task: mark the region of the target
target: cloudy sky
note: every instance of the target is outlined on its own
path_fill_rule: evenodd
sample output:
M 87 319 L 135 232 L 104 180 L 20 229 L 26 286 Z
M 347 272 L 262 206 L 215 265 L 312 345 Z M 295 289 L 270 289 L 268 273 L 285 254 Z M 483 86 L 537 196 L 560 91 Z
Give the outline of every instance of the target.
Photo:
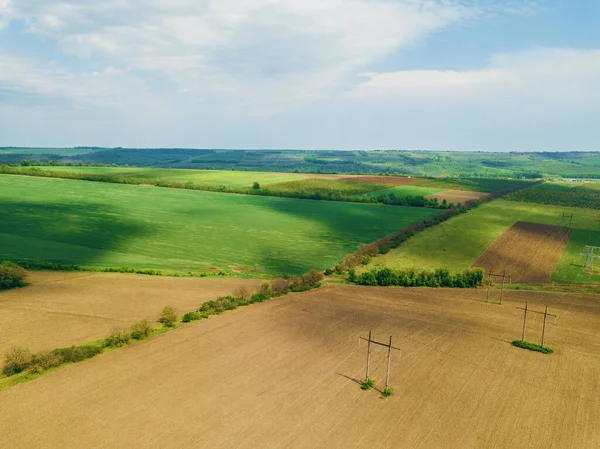
M 375 149 L 550 150 L 600 150 L 600 0 L 61 0 L 0 0 L 0 145 L 29 146 L 65 146 L 86 145 L 139 147 Z

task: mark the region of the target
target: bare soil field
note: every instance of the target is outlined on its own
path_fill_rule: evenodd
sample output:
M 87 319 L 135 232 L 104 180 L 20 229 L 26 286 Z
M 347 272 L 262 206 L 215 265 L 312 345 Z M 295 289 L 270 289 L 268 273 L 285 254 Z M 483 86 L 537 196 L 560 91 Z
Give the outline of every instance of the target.
M 238 285 L 244 285 L 253 290 L 257 289 L 260 282 L 252 280 L 209 278 L 179 278 L 101 273 L 31 272 L 28 277 L 29 287 L 0 292 L 0 357 L 12 346 L 25 346 L 34 351 L 85 343 L 107 336 L 114 329 L 127 327 L 142 319 L 155 319 L 165 305 L 170 304 L 184 313 L 199 307 L 202 302 L 233 293 Z
M 548 283 L 565 249 L 570 237 L 571 229 L 565 227 L 545 225 L 525 222 L 517 222 L 492 243 L 482 255 L 474 262 L 473 267 L 482 267 L 486 272 L 491 268 L 496 273 L 502 273 L 505 269 L 507 276 L 511 277 L 512 283 Z
M 490 195 L 487 193 L 474 191 L 460 190 L 455 190 L 452 189 L 430 195 L 426 196 L 427 199 L 437 198 L 440 203 L 445 199 L 449 203 L 459 204 L 458 203 L 464 204 L 469 201 L 480 200 L 488 197 Z
M 600 336 L 597 331 L 600 308 L 599 298 L 589 295 L 508 291 L 503 306 L 483 303 L 484 290 L 408 289 L 331 285 L 316 291 L 290 295 L 223 314 L 60 370 L 0 392 L 0 447 L 21 448 L 54 447 L 237 448 L 244 447 L 285 448 L 567 448 L 600 448 Z M 378 390 L 362 391 L 358 383 L 364 374 L 366 347 L 357 343 L 371 328 L 379 341 L 394 337 L 393 343 L 403 351 L 393 353 L 391 379 L 394 395 L 382 401 Z M 515 310 L 527 300 L 531 308 L 542 309 L 547 304 L 558 319 L 547 323 L 546 343 L 556 349 L 551 356 L 512 347 L 510 341 L 521 336 L 522 315 Z M 371 376 L 380 390 L 385 379 L 386 352 L 374 350 L 371 357 Z M 529 319 L 527 339 L 538 342 L 542 321 Z
M 379 184 L 400 185 L 404 185 L 422 181 L 421 178 L 408 177 L 386 176 L 372 176 L 350 175 L 343 175 L 343 177 L 338 179 L 356 182 L 372 183 Z

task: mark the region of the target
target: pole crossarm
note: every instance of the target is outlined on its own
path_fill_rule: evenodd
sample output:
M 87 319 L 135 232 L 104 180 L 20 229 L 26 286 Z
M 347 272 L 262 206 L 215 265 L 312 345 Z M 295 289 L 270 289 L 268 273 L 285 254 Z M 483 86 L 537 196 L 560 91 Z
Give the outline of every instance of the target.
M 391 349 L 398 350 L 402 350 L 399 348 L 395 347 L 391 346 L 391 348 L 388 343 L 386 343 L 378 342 L 372 339 L 371 340 L 367 339 L 369 338 L 359 337 L 360 339 L 369 342 L 370 340 L 370 343 L 375 344 L 386 347 L 388 347 Z
M 546 312 L 542 311 L 532 310 L 532 309 L 520 307 L 516 307 L 516 309 L 523 310 L 529 313 L 538 313 L 543 314 Z M 556 317 L 556 315 L 547 313 L 545 314 L 548 316 Z

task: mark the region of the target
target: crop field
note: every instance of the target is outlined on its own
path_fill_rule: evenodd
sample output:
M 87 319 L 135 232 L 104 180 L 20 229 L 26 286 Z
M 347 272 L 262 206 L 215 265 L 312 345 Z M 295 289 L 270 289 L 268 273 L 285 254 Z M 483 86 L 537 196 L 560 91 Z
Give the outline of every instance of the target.
M 349 196 L 360 195 L 376 191 L 381 191 L 390 187 L 390 184 L 378 184 L 367 182 L 356 182 L 351 178 L 346 180 L 316 179 L 307 179 L 267 185 L 269 191 L 273 192 L 293 194 L 295 193 L 310 194 L 319 193 L 323 195 L 332 194 L 339 194 L 342 196 Z M 381 178 L 380 183 L 386 180 Z
M 449 190 L 445 190 L 441 192 L 432 194 L 427 196 L 428 199 L 437 198 L 440 203 L 445 200 L 449 203 L 459 204 L 464 204 L 470 201 L 479 200 L 484 199 L 488 197 L 488 193 L 466 190 L 455 190 L 451 189 Z
M 294 173 L 279 173 L 244 171 L 173 169 L 116 167 L 89 167 L 67 166 L 45 166 L 40 168 L 46 171 L 57 172 L 66 172 L 97 175 L 118 175 L 123 177 L 150 180 L 159 180 L 185 182 L 192 182 L 198 184 L 214 184 L 237 187 L 251 187 L 255 181 L 263 185 L 311 178 L 319 175 L 313 175 Z
M 596 296 L 508 291 L 503 306 L 483 303 L 483 290 L 373 288 L 332 285 L 316 291 L 291 295 L 227 313 L 44 375 L 38 379 L 0 392 L 0 434 L 5 447 L 76 447 L 272 447 L 491 448 L 596 448 L 600 446 L 599 398 L 600 338 L 597 331 L 600 309 Z M 536 310 L 547 306 L 559 318 L 548 322 L 545 342 L 556 350 L 551 356 L 512 347 L 510 341 L 520 337 L 522 316 L 514 311 L 526 301 Z M 362 391 L 359 384 L 365 373 L 366 346 L 357 342 L 371 329 L 380 341 L 393 335 L 393 344 L 402 350 L 392 352 L 390 385 L 395 389 L 393 395 L 383 400 L 379 398 L 385 374 L 386 352 L 372 349 L 370 374 L 376 381 L 374 390 Z M 539 318 L 528 322 L 527 340 L 537 342 L 542 329 Z
M 442 178 L 437 179 L 428 179 L 417 182 L 415 186 L 437 188 L 435 189 L 474 191 L 478 192 L 491 193 L 518 186 L 528 182 L 523 180 L 499 179 L 473 178 L 450 179 Z
M 27 276 L 31 285 L 25 288 L 0 292 L 0 356 L 13 346 L 24 346 L 35 352 L 73 345 L 81 345 L 109 335 L 113 330 L 125 328 L 142 319 L 155 320 L 164 306 L 170 304 L 182 312 L 192 311 L 205 301 L 212 300 L 219 296 L 232 294 L 238 286 L 243 286 L 255 291 L 261 282 L 257 280 L 214 278 L 180 278 L 99 273 L 32 272 Z
M 393 194 L 397 197 L 415 196 L 425 197 L 445 191 L 443 189 L 439 189 L 427 187 L 420 187 L 416 185 L 412 185 L 408 184 L 376 191 L 372 192 L 367 196 L 376 197 L 383 194 Z
M 506 199 L 517 201 L 523 201 L 542 204 L 592 209 L 600 210 L 600 188 L 597 184 L 591 183 L 582 184 L 566 183 L 546 183 L 527 189 L 520 190 L 507 196 Z
M 68 180 L 1 175 L 0 183 L 0 259 L 24 259 L 70 263 L 93 267 L 117 267 L 148 268 L 179 271 L 214 271 L 219 269 L 255 273 L 302 273 L 311 268 L 325 268 L 333 265 L 359 245 L 373 241 L 412 223 L 435 215 L 439 211 L 422 208 L 315 201 L 241 195 Z
M 569 242 L 552 276 L 552 281 L 574 283 L 600 283 L 600 271 L 589 272 L 583 269 L 584 258 L 579 255 L 586 245 L 600 246 L 600 233 L 597 226 L 600 221 L 600 211 L 544 205 L 498 199 L 483 205 L 449 221 L 422 231 L 397 248 L 384 255 L 376 256 L 364 269 L 369 269 L 382 266 L 399 269 L 427 269 L 446 268 L 452 271 L 462 271 L 472 265 L 477 259 L 493 242 L 518 221 L 522 221 L 557 226 L 570 226 L 572 230 Z M 569 215 L 573 213 L 573 221 L 563 218 L 563 214 Z
M 494 273 L 504 273 L 511 278 L 512 283 L 544 283 L 549 282 L 569 240 L 571 232 L 570 228 L 523 222 L 517 222 L 497 239 L 486 250 L 474 263 L 472 267 L 482 267 L 487 273 L 491 268 Z

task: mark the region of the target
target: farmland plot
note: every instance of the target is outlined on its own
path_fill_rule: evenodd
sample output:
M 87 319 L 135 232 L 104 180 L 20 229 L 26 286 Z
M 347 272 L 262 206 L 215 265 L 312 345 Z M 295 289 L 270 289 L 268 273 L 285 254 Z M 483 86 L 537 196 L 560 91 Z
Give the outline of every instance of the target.
M 0 357 L 13 346 L 24 346 L 35 352 L 73 345 L 80 345 L 109 335 L 113 330 L 126 328 L 143 319 L 155 320 L 164 306 L 170 304 L 183 313 L 197 308 L 204 302 L 220 296 L 233 294 L 237 287 L 243 286 L 251 290 L 257 290 L 260 282 L 256 280 L 209 278 L 180 278 L 98 273 L 30 272 L 27 280 L 32 284 L 25 288 L 0 292 Z
M 292 295 L 224 314 L 48 374 L 32 382 L 0 392 L 0 434 L 5 447 L 39 447 L 41 441 L 48 447 L 79 447 L 283 447 L 472 448 L 567 448 L 590 449 L 600 447 L 599 399 L 600 337 L 597 333 L 600 305 L 594 296 L 507 291 L 504 306 L 485 304 L 480 290 L 409 289 L 330 286 L 320 290 Z M 382 401 L 378 390 L 362 391 L 358 383 L 365 374 L 365 346 L 357 341 L 371 329 L 379 340 L 391 335 L 402 352 L 393 354 L 391 377 L 394 395 Z M 556 348 L 551 356 L 511 347 L 510 340 L 520 337 L 522 317 L 513 311 L 526 301 L 538 310 L 547 304 L 560 319 L 547 325 L 546 343 Z M 372 350 L 371 373 L 379 390 L 384 382 L 386 353 Z M 531 322 L 527 337 L 535 342 L 541 330 L 540 319 Z
M 564 227 L 544 225 L 524 222 L 517 222 L 497 239 L 475 262 L 472 267 L 482 267 L 486 273 L 491 269 L 496 273 L 505 273 L 515 283 L 545 283 L 549 281 L 564 251 L 570 236 L 571 230 Z

